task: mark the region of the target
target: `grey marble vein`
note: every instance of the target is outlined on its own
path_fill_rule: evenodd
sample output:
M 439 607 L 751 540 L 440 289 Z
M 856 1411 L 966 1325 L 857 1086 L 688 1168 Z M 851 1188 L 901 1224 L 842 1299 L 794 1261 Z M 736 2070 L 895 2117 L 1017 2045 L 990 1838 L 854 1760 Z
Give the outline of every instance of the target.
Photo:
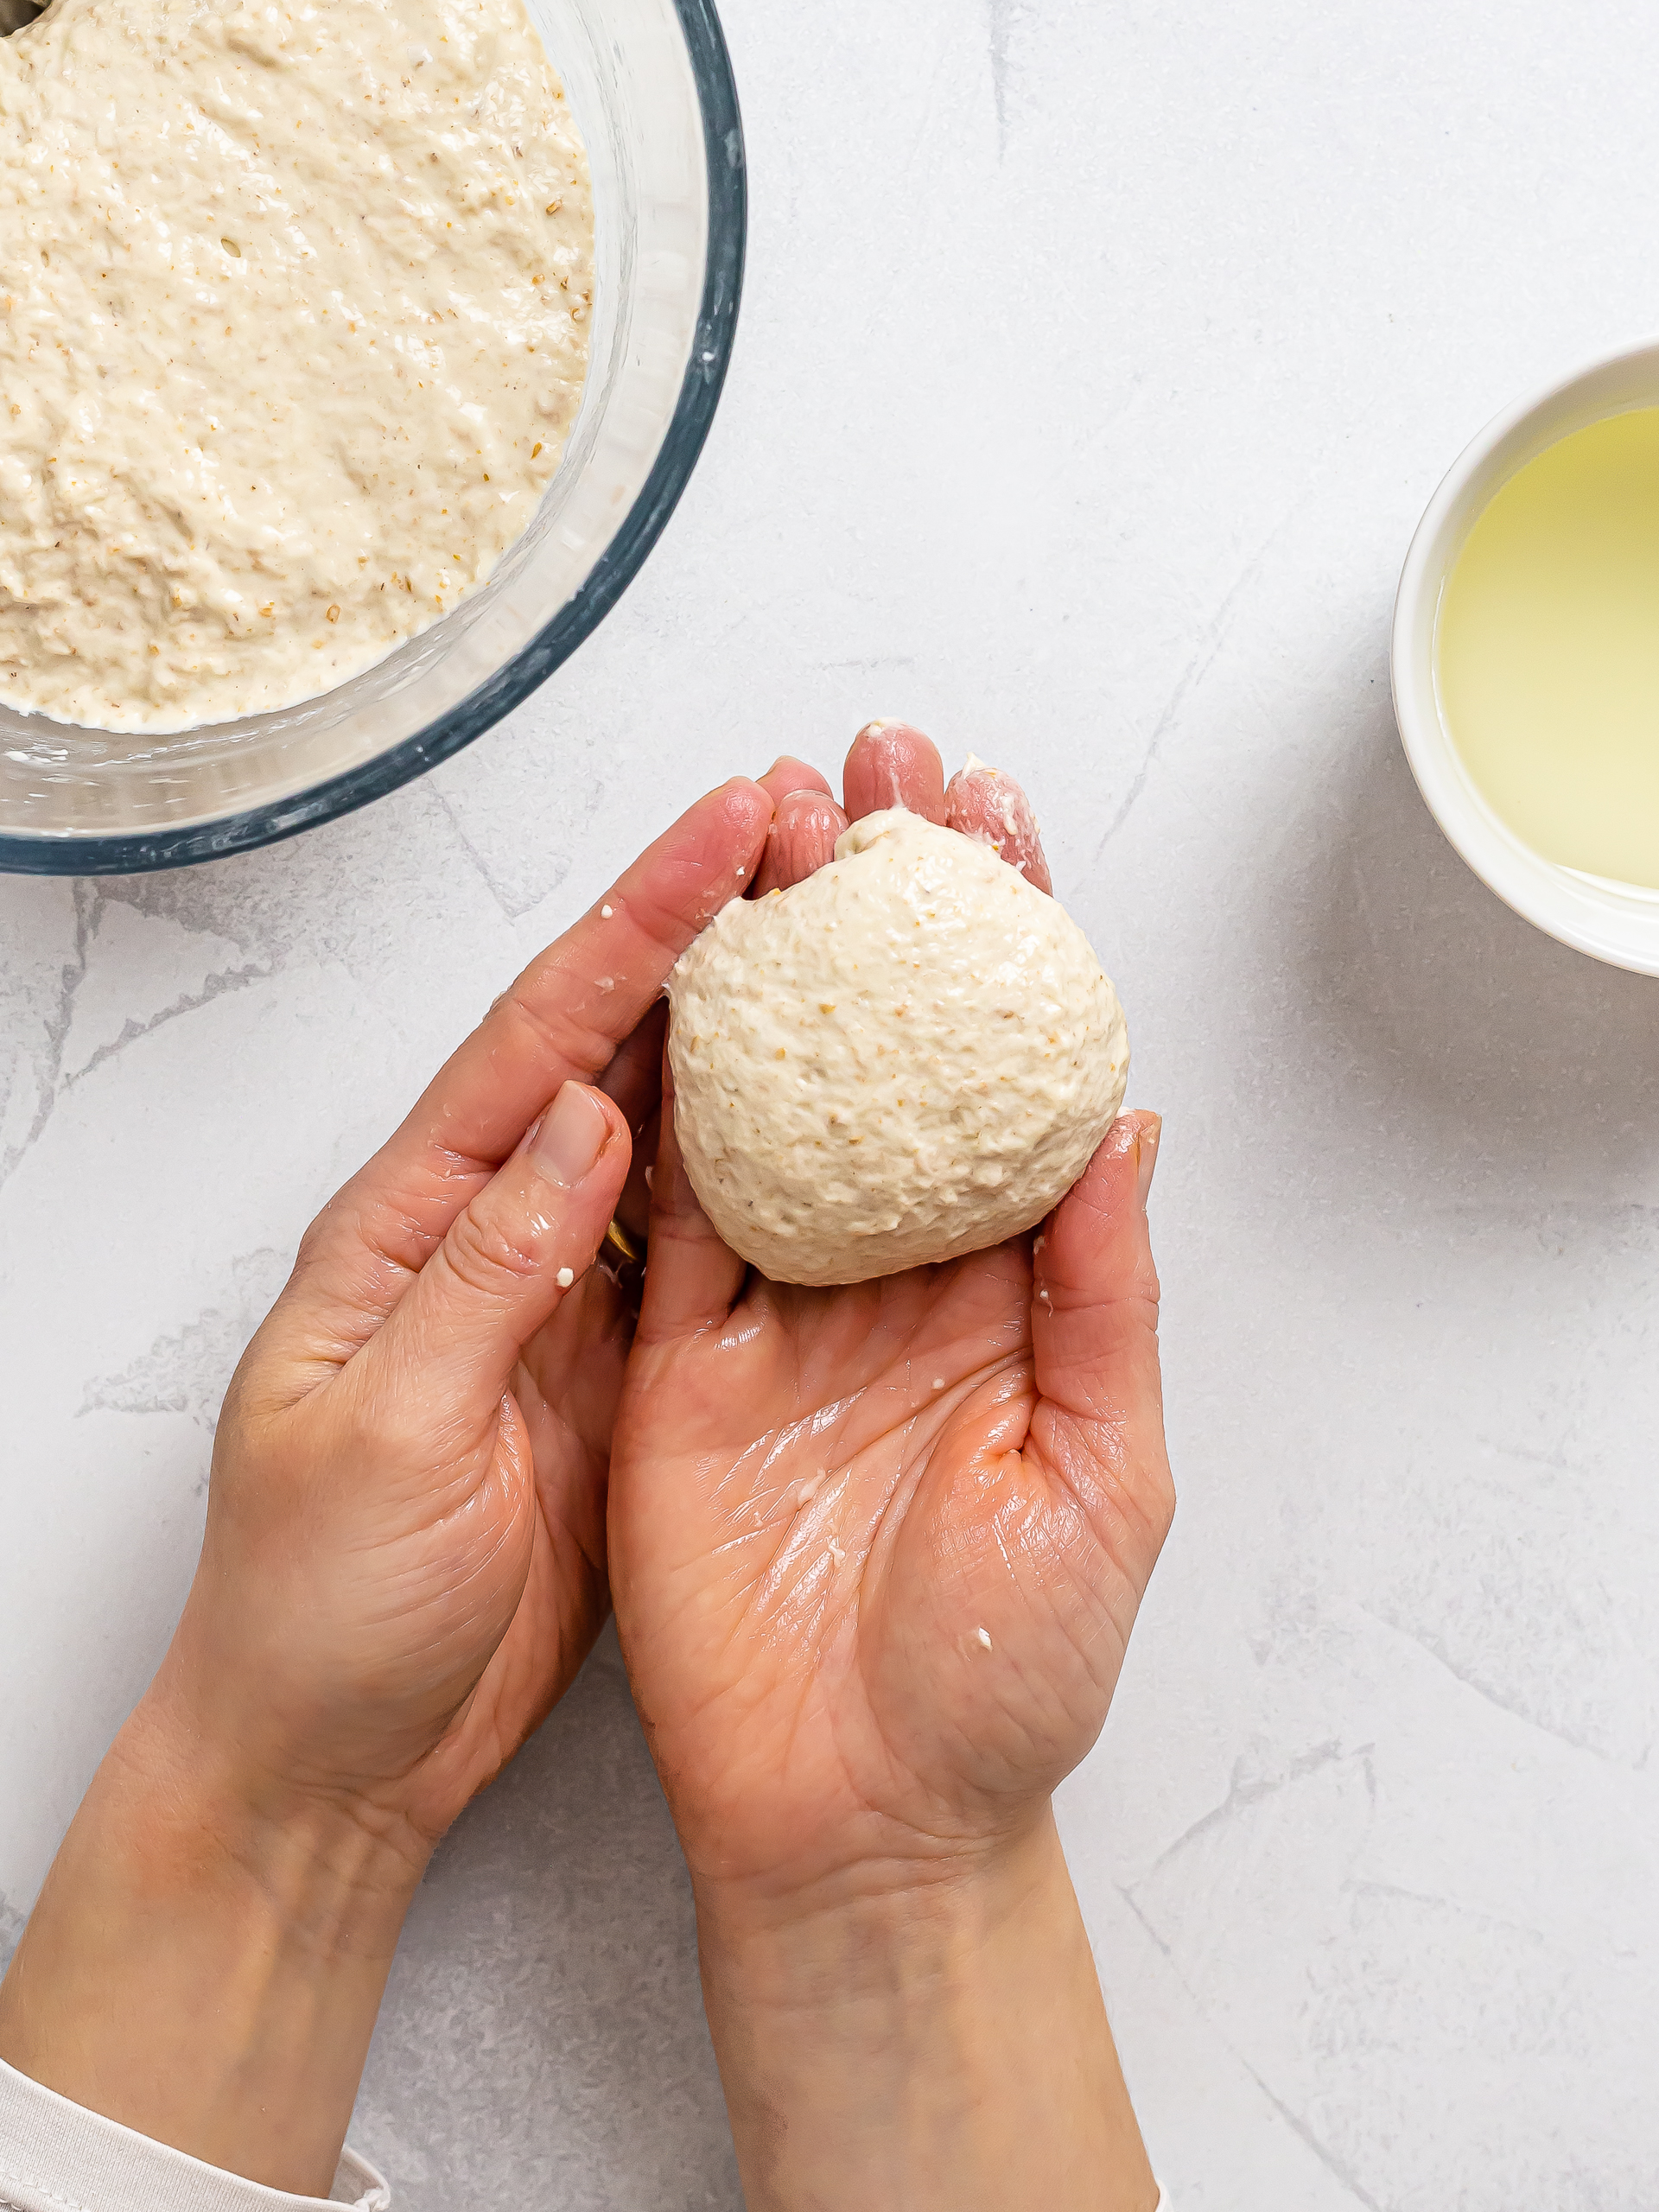
M 1225 1798 L 1190 1824 L 1166 1846 L 1152 1866 L 1146 1878 L 1155 1877 L 1189 1845 L 1230 1822 L 1242 1811 L 1260 1804 L 1284 1789 L 1336 1761 L 1353 1756 L 1336 1741 L 1318 1745 L 1294 1757 L 1280 1771 L 1244 1779 L 1241 1763 L 1236 1766 Z
M 214 1431 L 225 1389 L 243 1351 L 285 1281 L 293 1256 L 271 1248 L 264 1248 L 233 1258 L 222 1296 L 178 1330 L 159 1336 L 146 1352 L 118 1371 L 91 1379 L 81 1400 L 79 1413 L 184 1414 L 210 1434 Z
M 1163 742 L 1195 686 L 1200 683 L 1223 649 L 1229 625 L 1239 604 L 1262 570 L 1276 542 L 1282 537 L 1305 501 L 1300 501 L 1279 521 L 1246 561 L 1209 618 L 1198 628 L 1185 664 L 1157 715 L 1131 783 L 1094 850 L 1096 861 L 1121 831 L 1140 800 Z
M 1450 1677 L 1495 1707 L 1594 1759 L 1612 1758 L 1601 1732 L 1542 1717 L 1524 1695 L 1489 1678 L 1483 1669 L 1457 1661 L 1441 1636 L 1380 1612 L 1375 1618 L 1428 1653 Z M 1654 1738 L 1649 1733 L 1627 1762 L 1638 1770 L 1647 1765 Z
M 269 978 L 275 970 L 267 967 L 250 965 L 212 972 L 198 989 L 188 991 L 156 1013 L 140 1019 L 128 1018 L 117 1038 L 99 1046 L 83 1065 L 61 1077 L 63 1089 L 78 1084 L 137 1041 L 179 1017 L 200 1009 L 226 993 L 240 990 Z
M 1371 2194 L 1346 2163 L 1268 2083 L 1248 2055 L 1224 2035 L 1245 2073 L 1275 2114 L 1341 2187 L 1347 2196 L 1366 2212 L 1396 2212 Z M 1187 1985 L 1172 1948 L 1128 1889 L 1120 1885 L 1119 1895 L 1185 1986 L 1201 2012 L 1205 2010 L 1199 1993 Z
M 73 885 L 74 931 L 73 950 L 63 965 L 53 1004 L 42 1024 L 44 1033 L 34 1053 L 37 1103 L 26 1132 L 0 1158 L 0 1189 L 7 1182 L 44 1131 L 60 1099 L 64 1050 L 73 1014 L 76 994 L 86 976 L 90 948 L 105 895 L 101 887 L 91 881 L 78 881 Z

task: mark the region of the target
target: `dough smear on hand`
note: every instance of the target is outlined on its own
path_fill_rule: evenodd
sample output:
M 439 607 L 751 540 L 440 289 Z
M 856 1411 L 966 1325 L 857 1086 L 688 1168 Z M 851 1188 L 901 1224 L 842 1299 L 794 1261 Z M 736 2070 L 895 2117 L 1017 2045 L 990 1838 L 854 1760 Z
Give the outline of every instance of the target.
M 788 890 L 727 906 L 682 957 L 670 979 L 670 1048 L 678 1140 L 696 1194 L 725 1243 L 773 1281 L 810 1285 L 855 1282 L 982 1249 L 1038 1224 L 1079 1176 L 1121 1107 L 1129 1065 L 1125 1023 L 1115 992 L 1078 925 L 986 845 L 899 809 L 864 817 L 838 839 L 834 861 Z

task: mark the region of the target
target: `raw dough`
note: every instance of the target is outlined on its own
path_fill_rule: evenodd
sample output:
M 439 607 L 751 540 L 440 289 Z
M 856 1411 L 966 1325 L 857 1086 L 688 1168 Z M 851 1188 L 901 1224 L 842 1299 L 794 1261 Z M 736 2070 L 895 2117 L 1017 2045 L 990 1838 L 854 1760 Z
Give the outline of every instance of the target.
M 1077 925 L 984 844 L 899 809 L 865 817 L 841 836 L 832 862 L 790 890 L 725 906 L 680 959 L 670 979 L 670 1056 L 676 1092 L 676 1129 L 693 1185 L 710 1220 L 731 1248 L 774 1281 L 812 1285 L 862 1281 L 986 1248 L 1037 1224 L 1078 1177 L 1121 1107 L 1129 1062 L 1125 1022 L 1115 993 Z
M 327 690 L 382 657 L 482 583 L 532 517 L 577 412 L 586 371 L 594 231 L 587 159 L 573 117 L 521 0 L 58 0 L 46 15 L 0 44 L 0 699 L 60 720 L 126 731 L 174 730 L 288 705 Z

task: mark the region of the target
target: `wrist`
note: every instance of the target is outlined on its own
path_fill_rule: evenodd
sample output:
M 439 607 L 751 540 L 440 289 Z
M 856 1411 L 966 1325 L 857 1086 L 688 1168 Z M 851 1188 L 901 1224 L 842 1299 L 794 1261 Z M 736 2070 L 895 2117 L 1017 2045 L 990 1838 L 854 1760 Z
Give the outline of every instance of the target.
M 200 2159 L 278 2188 L 327 2195 L 398 1932 L 421 1872 L 422 1856 L 359 1807 L 304 1795 L 247 1769 L 234 1748 L 192 1727 L 161 1684 L 137 1707 L 101 1766 L 57 1857 L 0 1993 L 0 2058 L 73 2101 Z
M 399 1926 L 435 1844 L 395 1802 L 382 1802 L 369 1792 L 327 1783 L 272 1751 L 241 1716 L 195 1693 L 175 1643 L 150 1688 L 119 1733 L 101 1766 L 93 1788 L 117 1808 L 128 1847 L 160 1888 L 176 1879 L 236 1892 L 291 1946 L 327 1959 L 376 1948 Z
M 731 2108 L 747 2200 L 757 2212 L 783 2212 L 830 2198 L 893 2212 L 1145 2212 L 1157 2196 L 1113 2047 L 1093 1963 L 1051 1813 L 983 1851 L 895 1874 L 887 1864 L 863 1864 L 791 1897 L 697 1885 L 700 1948 L 709 2016 Z
M 864 1858 L 792 1881 L 774 1874 L 760 1882 L 693 1878 L 703 1974 L 741 1992 L 745 2003 L 766 2010 L 851 2013 L 891 2005 L 897 2014 L 912 1999 L 930 1999 L 936 1989 L 951 1994 L 965 1986 L 962 1968 L 1028 1906 L 1033 1893 L 1067 1878 L 1046 1809 L 1028 1830 L 921 1860 L 906 1856 Z

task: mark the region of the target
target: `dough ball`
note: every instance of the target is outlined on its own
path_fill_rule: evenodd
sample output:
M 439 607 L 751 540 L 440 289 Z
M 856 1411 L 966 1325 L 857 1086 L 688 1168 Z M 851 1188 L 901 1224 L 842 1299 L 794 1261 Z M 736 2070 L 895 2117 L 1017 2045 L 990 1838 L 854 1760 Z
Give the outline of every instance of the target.
M 792 888 L 725 906 L 683 956 L 670 978 L 669 1049 L 676 1093 L 676 1128 L 693 1187 L 727 1244 L 774 1281 L 814 1286 L 864 1281 L 984 1249 L 1038 1224 L 1077 1179 L 1119 1110 L 1129 1063 L 1125 1024 L 1115 992 L 1077 925 L 984 844 L 899 809 L 864 817 L 840 836 L 833 861 Z

